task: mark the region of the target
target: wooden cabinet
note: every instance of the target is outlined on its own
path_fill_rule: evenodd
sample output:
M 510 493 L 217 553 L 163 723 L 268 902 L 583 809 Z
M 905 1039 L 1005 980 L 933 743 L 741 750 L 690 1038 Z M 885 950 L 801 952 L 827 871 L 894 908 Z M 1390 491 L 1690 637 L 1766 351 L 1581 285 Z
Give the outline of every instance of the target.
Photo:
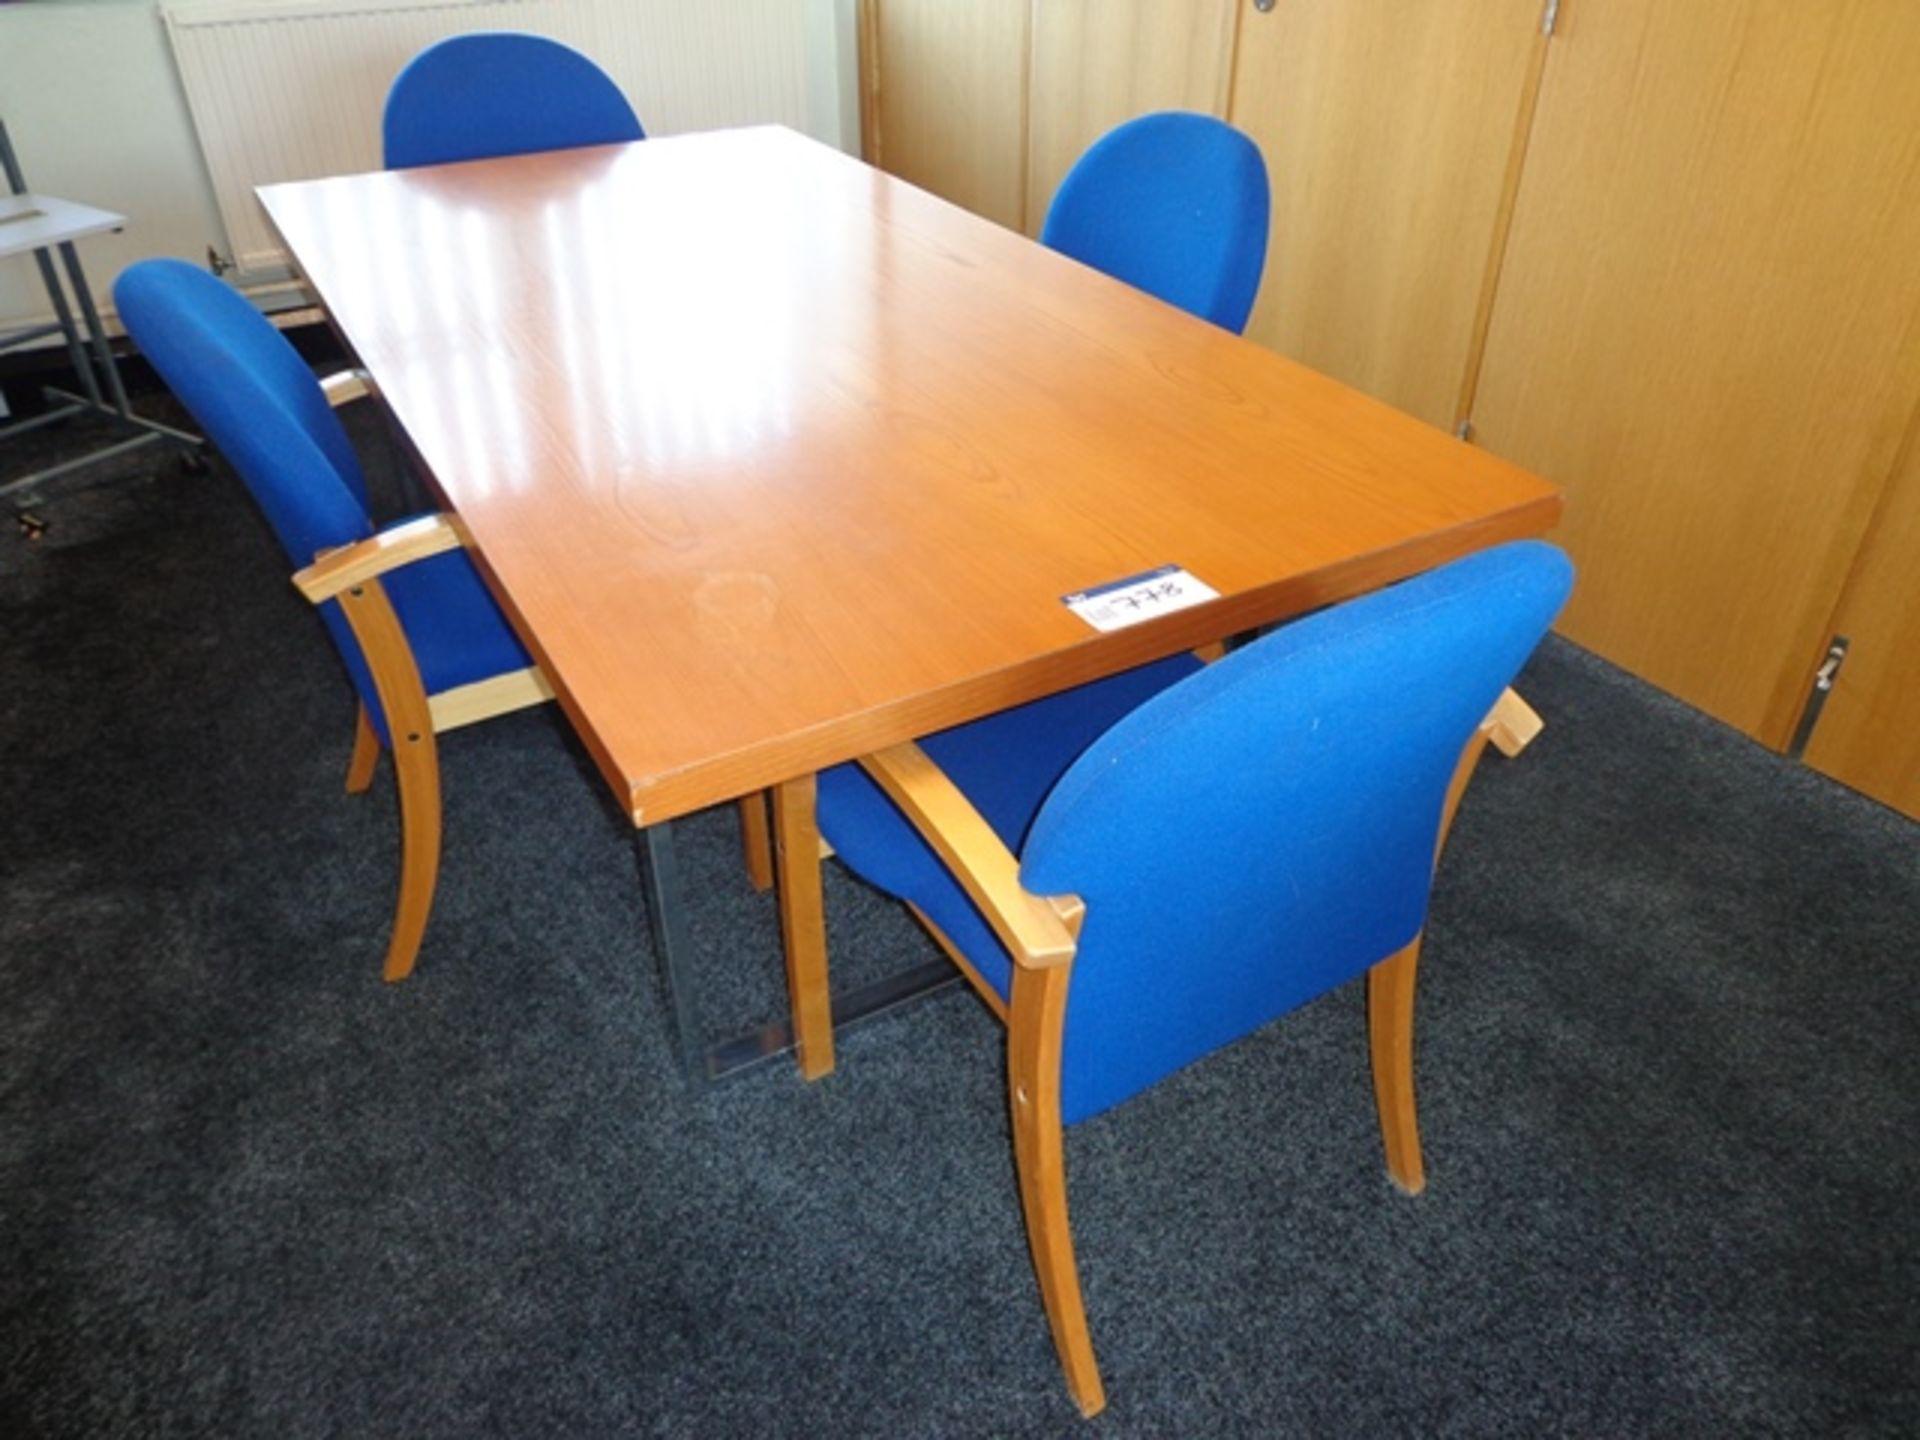
M 1026 67 L 1029 50 L 1030 0 L 863 0 L 861 19 L 863 94 L 863 142 L 869 162 L 998 223 L 1019 229 L 1025 224 L 1027 117 Z
M 1809 762 L 1914 814 L 1920 805 L 1920 135 L 1920 5 L 1889 0 L 1279 0 L 1266 10 L 1241 0 L 864 0 L 878 87 L 870 97 L 870 158 L 1004 223 L 1037 232 L 1057 181 L 1088 142 L 1129 115 L 1175 106 L 1223 113 L 1261 143 L 1274 189 L 1273 236 L 1251 337 L 1442 427 L 1470 421 L 1472 440 L 1565 486 L 1568 514 L 1559 534 L 1582 572 L 1561 628 L 1573 639 L 1778 749 L 1787 746 L 1832 633 L 1848 634 L 1852 651 L 1806 755 Z
M 1559 536 L 1580 565 L 1580 582 L 1561 624 L 1571 638 L 1775 747 L 1785 745 L 1847 570 L 1886 482 L 1920 389 L 1920 6 L 1855 0 L 1801 6 L 1764 0 L 1575 0 L 1552 41 L 1471 416 L 1477 442 L 1564 485 L 1568 512 Z
M 905 0 L 862 0 L 864 147 L 868 161 L 1000 223 L 1038 235 L 1057 184 L 1087 145 L 1120 121 L 1156 109 L 1183 108 L 1225 115 L 1236 0 Z
M 1162 109 L 1184 109 L 1226 115 L 1234 35 L 1236 0 L 1037 0 L 1033 10 L 1032 56 L 1029 83 L 1030 128 L 1026 217 L 1030 233 L 1038 234 L 1057 187 L 1081 152 L 1114 125 L 1138 115 Z
M 1037 235 L 1058 182 L 1084 149 L 1114 124 L 1154 109 L 1183 108 L 1229 117 L 1262 144 L 1275 194 L 1270 262 L 1250 331 L 1256 339 L 1434 423 L 1452 428 L 1485 315 L 1490 256 L 1502 225 L 1545 44 L 1540 0 L 1286 0 L 1263 14 L 1248 0 L 866 0 L 868 159 L 988 217 Z
M 1249 335 L 1437 426 L 1454 427 L 1483 307 L 1483 294 L 1543 53 L 1542 0 L 1282 0 L 1264 14 L 1243 0 L 1230 119 L 1259 141 L 1275 193 L 1269 262 Z
M 1804 756 L 1810 765 L 1920 820 L 1920 423 L 1909 431 L 1903 460 L 1868 529 L 1868 534 L 1829 628 L 1850 641 L 1849 651 Z

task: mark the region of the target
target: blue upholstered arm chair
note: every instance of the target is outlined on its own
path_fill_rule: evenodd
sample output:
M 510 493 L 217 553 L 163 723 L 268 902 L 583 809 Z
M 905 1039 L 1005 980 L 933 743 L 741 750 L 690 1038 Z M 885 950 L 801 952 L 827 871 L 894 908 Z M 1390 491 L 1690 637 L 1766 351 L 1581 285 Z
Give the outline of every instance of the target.
M 1041 243 L 1226 329 L 1243 334 L 1258 294 L 1268 252 L 1271 215 L 1270 181 L 1256 142 L 1224 121 L 1199 113 L 1170 111 L 1147 114 L 1119 124 L 1090 146 L 1062 181 L 1048 210 Z M 1542 728 L 1541 719 L 1515 691 L 1504 692 L 1491 721 L 1490 740 L 1507 757 L 1517 756 Z M 1200 652 L 1211 658 L 1223 652 L 1218 645 Z
M 316 606 L 361 702 L 346 788 L 356 794 L 370 788 L 382 747 L 394 755 L 402 824 L 401 882 L 383 974 L 392 982 L 410 975 L 431 909 L 440 855 L 441 811 L 436 734 L 553 699 L 552 686 L 521 644 L 467 556 L 461 532 L 451 515 L 430 514 L 378 528 L 373 524 L 361 465 L 332 408 L 351 386 L 323 386 L 284 337 L 241 295 L 199 268 L 173 260 L 148 260 L 128 268 L 114 287 L 117 309 L 133 341 L 245 482 L 295 568 L 294 585 Z M 739 804 L 750 876 L 761 889 L 771 884 L 771 846 L 764 803 L 757 795 Z
M 1571 587 L 1571 565 L 1554 547 L 1532 541 L 1498 547 L 1283 627 L 1210 665 L 1180 655 L 842 766 L 820 777 L 817 816 L 822 836 L 857 874 L 910 904 L 1008 1029 L 1008 1076 L 1019 1185 L 1043 1301 L 1073 1397 L 1089 1416 L 1105 1404 L 1075 1267 L 1067 1212 L 1062 1131 L 1318 996 L 1364 974 L 1375 1093 L 1390 1176 L 1410 1193 L 1424 1185 L 1411 1073 L 1413 984 L 1434 866 L 1452 814 L 1490 730 L 1489 711 L 1554 619 Z
M 317 607 L 362 702 L 346 788 L 368 790 L 383 746 L 393 752 L 402 818 L 402 880 L 383 974 L 393 981 L 410 975 L 431 909 L 440 853 L 441 815 L 436 734 L 552 698 L 552 688 L 514 635 L 476 573 L 449 516 L 432 515 L 376 529 L 359 463 L 331 408 L 372 392 L 368 376 L 353 370 L 318 381 L 293 349 L 247 300 L 206 274 L 179 262 L 156 260 L 130 267 L 115 287 L 118 311 L 140 349 L 241 475 L 298 571 L 294 582 Z M 452 37 L 415 56 L 390 89 L 383 124 L 386 164 L 401 167 L 642 139 L 644 131 L 618 87 L 589 59 L 564 45 L 530 34 L 486 33 Z
M 320 384 L 294 349 L 246 299 L 203 270 L 175 260 L 146 260 L 127 269 L 114 287 L 117 310 L 138 347 L 246 483 L 296 570 L 293 582 L 317 608 L 361 702 L 347 785 L 351 793 L 369 788 L 382 747 L 394 755 L 402 819 L 402 876 L 384 975 L 394 981 L 410 974 L 432 904 L 440 849 L 438 733 L 553 698 L 550 685 L 514 635 L 472 566 L 449 517 L 435 514 L 376 529 L 359 461 Z

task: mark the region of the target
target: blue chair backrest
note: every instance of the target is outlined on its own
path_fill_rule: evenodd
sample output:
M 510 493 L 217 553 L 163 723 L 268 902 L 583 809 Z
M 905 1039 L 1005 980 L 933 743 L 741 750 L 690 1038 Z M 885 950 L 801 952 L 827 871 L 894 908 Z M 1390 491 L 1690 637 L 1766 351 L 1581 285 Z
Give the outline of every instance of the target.
M 644 139 L 644 131 L 621 90 L 591 59 L 564 44 L 536 35 L 511 32 L 482 32 L 449 37 L 421 52 L 399 74 L 388 93 L 383 120 L 384 161 L 391 169 Z
M 248 487 L 295 569 L 309 565 L 319 551 L 352 543 L 373 534 L 364 477 L 350 443 L 311 370 L 281 334 L 244 297 L 205 271 L 175 259 L 142 260 L 122 273 L 113 290 L 118 313 L 136 345 Z M 368 668 L 336 600 L 321 605 L 320 615 L 360 697 L 384 736 L 384 719 Z
M 365 480 L 352 446 L 309 367 L 281 334 L 246 298 L 204 270 L 172 258 L 141 261 L 124 271 L 113 288 L 117 311 L 135 344 L 245 482 L 296 569 L 310 564 L 319 550 L 352 543 L 372 533 Z
M 1065 1122 L 1095 1113 L 1365 970 L 1409 943 L 1423 928 L 1445 795 L 1465 743 L 1545 633 L 1571 589 L 1572 567 L 1560 550 L 1537 541 L 1498 547 L 1279 629 L 1150 700 L 1097 740 L 1062 777 L 1037 814 L 1022 851 L 1021 882 L 1036 894 L 1078 893 L 1088 906 L 1066 1008 L 1062 1081 Z
M 1160 112 L 1125 122 L 1102 137 L 1078 160 L 1057 191 L 1042 229 L 1042 243 L 1235 333 L 1244 330 L 1259 287 L 1268 244 L 1270 201 L 1268 175 L 1258 147 L 1248 136 L 1214 117 L 1188 112 Z

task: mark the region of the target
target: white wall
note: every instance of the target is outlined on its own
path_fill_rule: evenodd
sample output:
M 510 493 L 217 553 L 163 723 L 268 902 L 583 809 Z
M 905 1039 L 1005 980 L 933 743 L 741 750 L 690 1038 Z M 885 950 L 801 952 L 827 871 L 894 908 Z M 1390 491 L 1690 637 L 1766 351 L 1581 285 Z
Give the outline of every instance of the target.
M 96 296 L 108 311 L 111 283 L 123 267 L 144 256 L 172 255 L 202 264 L 210 247 L 225 255 L 229 249 L 155 0 L 0 0 L 0 108 L 30 185 L 37 190 L 123 213 L 130 219 L 127 231 L 82 242 L 82 257 Z M 859 143 L 855 0 L 792 0 L 816 12 L 811 88 L 821 99 L 816 134 L 857 155 Z M 50 317 L 30 258 L 0 259 L 0 330 Z M 265 3 L 302 4 L 311 0 L 261 0 Z
M 166 254 L 203 262 L 208 245 L 224 248 L 224 236 L 154 0 L 20 0 L 0 6 L 0 109 L 30 187 L 128 215 L 127 231 L 82 242 L 81 254 L 97 297 L 104 302 L 117 271 L 145 255 Z M 30 258 L 23 256 L 0 261 L 0 330 L 43 316 L 48 309 Z

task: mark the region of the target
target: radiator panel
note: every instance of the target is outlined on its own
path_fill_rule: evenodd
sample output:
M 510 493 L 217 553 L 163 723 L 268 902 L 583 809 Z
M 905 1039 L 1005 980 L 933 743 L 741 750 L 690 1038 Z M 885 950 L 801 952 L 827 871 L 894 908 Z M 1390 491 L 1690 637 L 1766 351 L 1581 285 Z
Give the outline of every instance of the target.
M 257 185 L 375 169 L 381 164 L 380 117 L 388 87 L 405 62 L 435 39 L 476 30 L 513 29 L 548 35 L 591 55 L 625 91 L 650 136 L 754 123 L 781 123 L 840 144 L 840 94 L 819 94 L 819 75 L 835 75 L 835 12 L 826 0 L 369 0 L 185 0 L 163 7 L 167 31 L 234 260 L 243 279 L 284 272 L 288 259 L 252 192 Z

